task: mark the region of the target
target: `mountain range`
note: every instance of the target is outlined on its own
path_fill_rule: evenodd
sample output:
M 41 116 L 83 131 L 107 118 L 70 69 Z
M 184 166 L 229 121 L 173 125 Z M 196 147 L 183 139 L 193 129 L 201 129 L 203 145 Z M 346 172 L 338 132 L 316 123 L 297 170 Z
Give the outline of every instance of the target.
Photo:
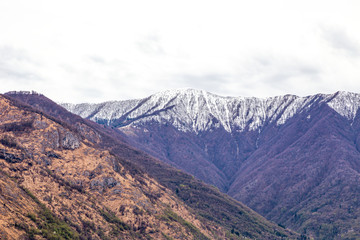
M 300 235 L 280 225 L 270 222 L 244 205 L 213 187 L 155 158 L 136 147 L 125 134 L 115 128 L 101 125 L 73 114 L 41 94 L 25 92 L 10 92 L 0 96 L 0 239 L 187 239 L 307 239 L 306 235 Z
M 117 135 L 129 144 L 177 168 L 185 171 L 209 184 L 216 186 L 219 190 L 242 202 L 270 220 L 304 234 L 308 234 L 316 239 L 360 239 L 360 174 L 360 94 L 345 92 L 337 92 L 333 94 L 320 94 L 304 97 L 289 95 L 266 98 L 222 97 L 201 90 L 183 89 L 161 92 L 143 99 L 116 101 L 94 104 L 61 104 L 64 108 L 82 117 L 104 125 L 108 129 L 115 130 Z

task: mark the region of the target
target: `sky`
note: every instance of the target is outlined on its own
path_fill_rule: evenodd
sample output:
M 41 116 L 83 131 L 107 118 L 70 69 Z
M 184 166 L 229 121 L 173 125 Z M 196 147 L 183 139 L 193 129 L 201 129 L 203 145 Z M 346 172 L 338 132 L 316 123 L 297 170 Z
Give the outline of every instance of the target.
M 150 0 L 60 0 L 0 0 L 0 93 L 15 90 L 34 90 L 58 102 L 98 102 L 146 97 L 157 92 L 169 89 L 188 88 L 201 89 L 223 96 L 266 97 L 288 94 L 304 96 L 320 93 L 333 93 L 340 90 L 360 93 L 360 1 L 356 0 L 218 0 Z

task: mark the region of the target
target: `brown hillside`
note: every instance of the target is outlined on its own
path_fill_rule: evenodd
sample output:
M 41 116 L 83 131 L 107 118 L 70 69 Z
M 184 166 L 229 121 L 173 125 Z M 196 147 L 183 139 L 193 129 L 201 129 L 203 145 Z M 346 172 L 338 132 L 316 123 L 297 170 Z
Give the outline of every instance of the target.
M 178 239 L 219 238 L 224 234 L 222 229 L 209 225 L 205 226 L 192 215 L 182 203 L 168 190 L 161 186 L 157 182 L 145 175 L 135 177 L 119 163 L 116 158 L 108 152 L 94 148 L 92 143 L 63 126 L 35 112 L 18 108 L 7 99 L 0 97 L 1 124 L 0 141 L 1 188 L 1 195 L 5 210 L 1 211 L 2 236 L 12 239 L 24 238 L 33 236 L 49 238 L 58 236 L 67 239 L 81 237 L 99 239 L 114 238 L 131 239 L 135 238 L 144 239 L 152 238 L 157 239 L 166 239 L 170 237 Z M 66 226 L 71 234 L 57 233 L 54 227 L 50 229 L 54 232 L 48 232 L 42 217 L 42 208 L 49 210 L 54 217 L 65 221 L 57 224 Z

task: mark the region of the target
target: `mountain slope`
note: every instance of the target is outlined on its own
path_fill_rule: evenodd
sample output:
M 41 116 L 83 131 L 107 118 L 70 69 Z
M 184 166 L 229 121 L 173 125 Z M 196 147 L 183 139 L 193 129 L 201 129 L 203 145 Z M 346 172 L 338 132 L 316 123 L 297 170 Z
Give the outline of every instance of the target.
M 82 139 L 78 134 L 59 122 L 55 122 L 40 113 L 25 108 L 19 107 L 6 99 L 1 98 L 1 159 L 2 171 L 14 179 L 34 201 L 40 210 L 35 209 L 24 214 L 33 221 L 34 228 L 18 227 L 21 223 L 15 222 L 13 227 L 25 231 L 29 238 L 33 235 L 40 235 L 48 239 L 52 239 L 95 238 L 145 239 L 152 237 L 161 239 L 170 236 L 174 238 L 196 238 L 204 239 L 217 238 L 192 214 L 187 209 L 170 191 L 165 189 L 155 181 L 144 174 L 132 174 L 129 168 L 124 167 L 112 153 L 97 148 L 86 139 Z M 64 220 L 68 227 L 63 227 L 60 220 L 52 234 L 49 225 L 57 223 L 52 215 Z M 72 229 L 66 235 L 63 229 Z M 9 232 L 9 238 L 18 239 Z M 6 203 L 12 208 L 12 203 Z M 213 228 L 208 224 L 209 229 Z M 168 215 L 172 217 L 167 219 Z
M 241 204 L 190 176 L 160 162 L 122 142 L 122 135 L 115 130 L 108 129 L 89 121 L 84 120 L 70 113 L 42 95 L 34 94 L 12 94 L 1 97 L 1 136 L 2 142 L 0 146 L 4 153 L 0 160 L 4 173 L 17 180 L 18 185 L 26 190 L 41 210 L 45 208 L 62 224 L 67 224 L 67 229 L 80 238 L 109 239 L 151 239 L 231 239 L 280 239 L 284 238 L 295 239 L 297 235 L 271 223 Z M 43 226 L 48 224 L 49 218 L 42 218 L 41 211 L 34 211 L 35 216 L 32 227 L 20 229 L 24 236 L 34 233 L 37 237 L 44 234 Z M 12 239 L 18 238 L 12 235 L 16 227 L 7 222 L 6 233 Z M 31 216 L 32 212 L 21 214 Z M 24 102 L 37 107 L 32 108 Z
M 316 232 L 315 236 L 319 238 L 330 239 L 335 235 L 342 239 L 353 235 L 352 231 L 358 232 L 359 224 L 355 219 L 360 215 L 358 200 L 360 196 L 360 190 L 358 185 L 360 166 L 360 155 L 357 148 L 359 131 L 355 125 L 358 124 L 358 116 L 354 120 L 353 125 L 349 124 L 349 121 L 325 105 L 318 109 L 314 109 L 291 120 L 281 128 L 279 135 L 273 138 L 268 142 L 262 144 L 262 148 L 255 151 L 244 163 L 237 173 L 237 177 L 232 184 L 228 192 L 232 196 L 245 202 L 268 218 L 287 226 L 304 231 Z
M 359 224 L 356 219 L 359 214 L 360 191 L 357 186 L 359 175 L 359 118 L 360 94 L 340 92 L 333 94 L 321 94 L 305 97 L 300 97 L 289 95 L 264 99 L 220 97 L 210 93 L 191 89 L 168 91 L 156 94 L 144 99 L 96 104 L 63 104 L 64 107 L 81 116 L 118 129 L 125 135 L 128 142 L 168 163 L 186 171 L 203 180 L 218 187 L 223 191 L 243 202 L 269 219 L 302 232 L 311 234 L 317 239 L 342 239 L 358 236 Z

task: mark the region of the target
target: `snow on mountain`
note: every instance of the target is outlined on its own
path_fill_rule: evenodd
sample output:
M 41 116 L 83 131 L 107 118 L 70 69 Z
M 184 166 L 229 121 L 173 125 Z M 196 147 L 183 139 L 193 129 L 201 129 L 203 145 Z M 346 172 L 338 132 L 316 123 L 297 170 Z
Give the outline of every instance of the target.
M 352 121 L 353 121 L 355 117 L 360 106 L 360 94 L 348 92 L 340 91 L 332 95 L 328 95 L 325 99 L 327 100 L 327 104 L 337 112 L 341 115 Z
M 228 132 L 236 131 L 255 130 L 262 126 L 267 122 L 276 122 L 277 125 L 281 125 L 297 113 L 304 111 L 310 108 L 313 103 L 318 102 L 327 104 L 341 115 L 351 120 L 353 120 L 360 106 L 360 94 L 344 92 L 338 92 L 334 94 L 320 94 L 304 97 L 300 97 L 292 95 L 279 96 L 267 98 L 243 97 L 223 97 L 202 90 L 186 89 L 181 89 L 177 90 L 169 90 L 152 95 L 148 98 L 142 99 L 119 101 L 114 101 L 97 104 L 62 104 L 66 109 L 84 118 L 109 123 L 116 121 L 122 126 L 131 124 L 136 126 L 146 122 L 153 121 L 164 124 L 170 123 L 179 130 L 186 132 L 190 131 L 199 132 L 215 128 L 223 127 Z

